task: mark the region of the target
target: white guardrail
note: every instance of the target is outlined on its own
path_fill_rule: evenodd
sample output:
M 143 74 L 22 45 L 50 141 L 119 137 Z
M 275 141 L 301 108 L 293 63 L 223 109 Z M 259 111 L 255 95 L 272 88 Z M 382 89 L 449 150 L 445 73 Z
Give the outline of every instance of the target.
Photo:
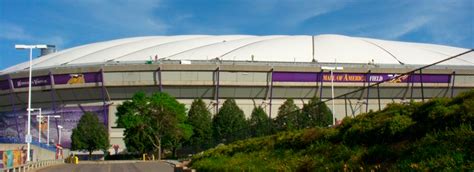
M 34 162 L 32 162 L 18 166 L 15 167 L 5 168 L 0 169 L 0 172 L 24 172 L 29 171 L 40 168 L 58 164 L 63 164 L 64 162 L 65 161 L 61 159 L 59 160 L 46 160 Z

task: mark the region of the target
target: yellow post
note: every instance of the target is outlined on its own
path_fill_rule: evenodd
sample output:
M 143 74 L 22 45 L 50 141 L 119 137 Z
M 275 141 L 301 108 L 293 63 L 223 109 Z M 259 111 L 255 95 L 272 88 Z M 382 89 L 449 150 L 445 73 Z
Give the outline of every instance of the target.
M 152 159 L 154 162 L 155 158 L 154 154 L 152 154 L 152 155 Z
M 146 159 L 146 154 L 143 154 L 143 161 L 147 160 Z
M 78 164 L 79 161 L 77 156 L 74 156 L 74 164 Z

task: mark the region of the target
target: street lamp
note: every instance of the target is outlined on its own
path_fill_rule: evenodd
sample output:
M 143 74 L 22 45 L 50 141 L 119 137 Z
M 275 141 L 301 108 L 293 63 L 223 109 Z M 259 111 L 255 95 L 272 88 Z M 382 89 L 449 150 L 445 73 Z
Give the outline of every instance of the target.
M 60 118 L 60 116 L 58 115 L 49 115 L 45 116 L 47 117 L 47 144 L 49 147 L 50 140 L 50 136 L 49 138 L 50 134 L 50 124 L 49 126 L 50 122 L 50 117 L 56 118 Z
M 38 108 L 40 113 L 39 112 L 39 116 L 37 116 L 38 120 L 38 121 L 42 121 L 42 118 L 45 117 L 47 118 L 47 138 L 46 142 L 47 146 L 49 146 L 50 140 L 50 124 L 49 126 L 50 122 L 50 117 L 56 118 L 60 118 L 62 116 L 56 115 L 42 115 L 41 110 L 41 108 Z M 41 127 L 39 127 L 39 132 L 40 133 L 41 133 Z M 39 138 L 40 136 L 40 134 L 39 134 Z M 40 140 L 39 141 L 40 143 Z
M 43 118 L 42 113 L 42 109 L 40 108 L 31 108 L 32 111 L 39 111 L 39 114 L 37 115 L 38 127 L 38 142 L 41 143 L 41 126 L 42 116 Z
M 321 69 L 324 70 L 330 70 L 331 80 L 331 84 L 332 100 L 331 98 L 332 104 L 332 111 L 333 115 L 332 124 L 335 125 L 335 117 L 336 113 L 334 99 L 334 80 L 333 71 L 336 70 L 343 70 L 343 67 L 334 67 L 326 66 L 322 66 Z
M 31 105 L 31 93 L 32 73 L 32 50 L 35 49 L 43 49 L 47 48 L 47 45 L 15 45 L 15 48 L 18 49 L 22 50 L 25 49 L 29 49 L 29 59 L 30 57 L 29 64 L 29 76 L 28 95 L 28 106 L 27 110 L 28 114 L 27 135 L 25 137 L 25 141 L 27 144 L 27 157 L 26 161 L 28 162 L 31 161 L 30 156 L 30 144 L 32 140 L 32 137 L 30 132 L 31 124 L 31 110 L 32 112 Z
M 58 144 L 61 145 L 61 131 L 63 127 L 64 126 L 58 125 L 57 128 L 58 126 L 59 133 L 58 140 Z

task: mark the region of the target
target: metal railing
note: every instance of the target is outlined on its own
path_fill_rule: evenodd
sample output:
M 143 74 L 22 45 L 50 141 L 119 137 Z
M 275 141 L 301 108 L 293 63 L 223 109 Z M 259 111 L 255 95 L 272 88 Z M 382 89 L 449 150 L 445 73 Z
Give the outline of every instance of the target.
M 0 169 L 0 172 L 24 172 L 29 171 L 35 169 L 51 166 L 51 165 L 64 164 L 64 160 L 60 159 L 61 160 L 46 160 L 34 162 L 29 162 L 29 163 L 14 167 L 4 168 Z

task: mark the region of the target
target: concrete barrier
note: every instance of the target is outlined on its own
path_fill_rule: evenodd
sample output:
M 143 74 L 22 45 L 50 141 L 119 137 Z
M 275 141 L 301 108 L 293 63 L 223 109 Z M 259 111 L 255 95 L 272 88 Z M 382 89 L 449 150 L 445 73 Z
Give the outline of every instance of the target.
M 33 151 L 33 156 L 31 160 L 32 161 L 53 160 L 54 160 L 56 152 L 46 149 L 40 147 L 35 145 L 31 144 L 31 148 Z M 26 149 L 27 145 L 25 144 L 7 144 L 4 143 L 0 144 L 0 150 L 18 150 L 23 147 L 24 148 Z

